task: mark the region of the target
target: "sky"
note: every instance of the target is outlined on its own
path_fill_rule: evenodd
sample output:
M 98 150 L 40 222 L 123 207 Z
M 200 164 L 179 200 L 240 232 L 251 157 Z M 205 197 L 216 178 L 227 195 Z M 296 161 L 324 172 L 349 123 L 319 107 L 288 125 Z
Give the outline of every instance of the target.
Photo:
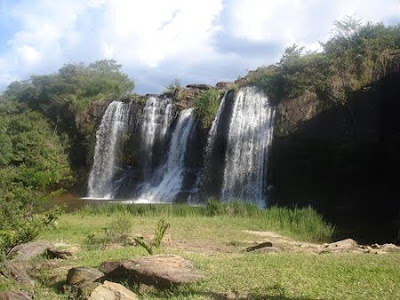
M 258 67 L 278 62 L 285 48 L 295 43 L 309 50 L 320 50 L 320 42 L 326 41 L 332 34 L 334 21 L 351 16 L 366 22 L 382 22 L 386 25 L 400 24 L 400 0 L 193 0 L 0 0 L 0 91 L 4 91 L 8 84 L 16 80 L 26 80 L 31 75 L 50 74 L 58 71 L 65 63 L 88 63 L 103 59 L 115 59 L 135 82 L 137 94 L 160 93 L 176 79 L 183 85 L 195 83 L 215 84 L 219 81 L 232 81 Z

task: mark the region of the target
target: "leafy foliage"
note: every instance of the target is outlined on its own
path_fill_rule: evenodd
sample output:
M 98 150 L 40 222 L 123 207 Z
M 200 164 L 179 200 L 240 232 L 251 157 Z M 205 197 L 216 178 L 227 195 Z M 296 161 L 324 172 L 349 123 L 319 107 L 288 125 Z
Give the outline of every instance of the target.
M 11 247 L 19 243 L 28 241 L 36 237 L 42 228 L 52 223 L 54 215 L 42 217 L 35 216 L 35 212 L 40 203 L 46 199 L 46 192 L 50 189 L 56 189 L 72 179 L 68 158 L 59 137 L 55 134 L 50 125 L 39 112 L 32 111 L 22 104 L 15 103 L 3 98 L 0 104 L 0 133 L 1 137 L 0 148 L 1 157 L 0 162 L 0 217 L 2 221 L 0 225 L 0 252 L 4 253 Z
M 145 249 L 150 255 L 154 254 L 153 248 L 159 250 L 160 247 L 166 231 L 170 226 L 170 224 L 163 219 L 160 219 L 157 225 L 153 241 L 151 243 L 147 243 L 143 238 L 144 237 L 137 237 L 134 239 L 136 243 Z
M 206 129 L 210 128 L 217 112 L 220 100 L 220 95 L 217 89 L 209 89 L 198 96 L 195 101 L 194 111 L 200 121 L 202 129 Z
M 96 124 L 92 123 L 85 126 L 79 123 L 80 116 L 91 103 L 97 100 L 106 98 L 113 99 L 128 95 L 134 87 L 134 83 L 121 70 L 121 65 L 117 64 L 115 60 L 101 60 L 86 66 L 83 64 L 66 64 L 57 73 L 48 75 L 39 75 L 31 76 L 29 80 L 20 82 L 14 82 L 9 85 L 5 93 L 7 98 L 26 105 L 33 110 L 42 113 L 52 124 L 56 133 L 63 137 L 69 152 L 71 162 L 75 167 L 84 166 L 89 162 L 84 153 L 90 153 L 90 147 L 94 147 L 91 137 L 94 136 Z
M 285 98 L 297 97 L 308 91 L 316 93 L 322 98 L 336 102 L 345 102 L 347 93 L 358 89 L 386 75 L 391 68 L 395 58 L 400 55 L 400 26 L 391 26 L 387 27 L 380 23 L 376 24 L 369 23 L 362 25 L 360 21 L 353 18 L 348 18 L 334 23 L 335 27 L 334 34 L 327 42 L 322 44 L 323 51 L 319 53 L 315 52 L 304 52 L 303 48 L 293 45 L 287 48 L 278 64 L 260 68 L 249 74 L 249 83 L 261 87 L 275 103 Z

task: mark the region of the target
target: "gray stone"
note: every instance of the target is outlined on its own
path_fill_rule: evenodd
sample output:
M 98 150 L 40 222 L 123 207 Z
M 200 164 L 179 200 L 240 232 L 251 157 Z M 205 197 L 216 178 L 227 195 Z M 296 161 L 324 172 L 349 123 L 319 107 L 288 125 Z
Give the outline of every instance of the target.
M 34 282 L 27 273 L 27 271 L 30 267 L 30 265 L 27 265 L 26 262 L 5 261 L 3 264 L 3 268 L 5 269 L 4 274 L 6 276 L 13 279 L 18 283 L 24 285 L 32 285 L 35 283 Z
M 195 270 L 193 264 L 189 261 L 175 255 L 156 255 L 152 256 L 145 256 L 126 261 L 116 262 L 109 262 L 103 263 L 100 269 L 104 271 L 111 270 L 110 272 L 106 273 L 106 278 L 110 278 L 115 281 L 122 282 L 127 281 L 143 283 L 149 285 L 153 285 L 156 287 L 169 287 L 172 285 L 190 283 L 201 279 L 205 277 L 205 273 Z
M 331 249 L 350 250 L 356 249 L 358 248 L 358 244 L 353 239 L 347 238 L 349 239 L 346 239 L 332 243 L 327 245 L 326 248 Z
M 32 300 L 32 298 L 24 293 L 23 292 L 15 291 L 10 291 L 6 292 L 0 292 L 0 300 Z
M 379 248 L 382 250 L 388 252 L 395 252 L 400 251 L 400 247 L 390 243 L 388 244 L 384 244 Z
M 11 259 L 18 260 L 29 260 L 37 257 L 46 254 L 48 249 L 50 248 L 54 248 L 54 244 L 50 242 L 46 241 L 33 241 L 35 242 L 31 242 L 18 245 L 12 248 L 7 256 Z
M 71 269 L 70 269 L 67 275 L 67 284 L 74 285 L 79 285 L 88 282 L 93 282 L 103 277 L 104 273 L 98 270 L 93 268 L 81 267 L 75 267 Z
M 137 300 L 139 299 L 136 294 L 126 288 L 120 284 L 108 281 L 105 281 L 103 284 L 97 287 L 93 290 L 88 298 L 88 300 Z

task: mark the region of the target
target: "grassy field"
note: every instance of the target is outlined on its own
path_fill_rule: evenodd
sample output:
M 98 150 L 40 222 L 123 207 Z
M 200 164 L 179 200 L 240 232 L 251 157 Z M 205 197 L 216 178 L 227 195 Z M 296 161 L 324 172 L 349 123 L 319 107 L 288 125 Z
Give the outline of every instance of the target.
M 321 238 L 321 232 L 326 232 L 322 241 L 330 238 L 327 234 L 332 228 L 323 222 L 313 227 L 320 227 L 315 235 L 305 224 L 314 222 L 319 223 L 322 219 L 314 220 L 310 209 L 291 211 L 269 212 L 269 219 L 266 212 L 233 212 L 229 209 L 211 213 L 204 208 L 189 208 L 166 206 L 162 208 L 125 208 L 116 206 L 82 210 L 73 214 L 62 214 L 55 229 L 45 231 L 39 239 L 75 245 L 80 248 L 76 258 L 57 262 L 57 271 L 63 279 L 69 268 L 75 266 L 97 267 L 102 261 L 130 258 L 147 254 L 143 248 L 137 246 L 121 245 L 110 242 L 110 231 L 114 237 L 124 230 L 124 236 L 151 236 L 161 217 L 171 224 L 160 252 L 177 254 L 192 261 L 200 269 L 207 272 L 208 276 L 199 282 L 171 290 L 147 293 L 140 295 L 141 299 L 222 299 L 227 293 L 236 293 L 250 299 L 400 299 L 400 253 L 391 253 L 383 255 L 365 254 L 328 254 L 320 255 L 300 253 L 248 253 L 240 251 L 256 238 L 245 230 L 271 230 L 305 241 L 315 241 Z M 55 287 L 45 288 L 54 274 L 44 269 L 36 275 L 40 283 L 35 288 L 36 299 L 47 300 L 68 299 L 68 295 L 57 292 Z M 7 285 L 3 278 L 3 286 Z M 138 287 L 130 287 L 135 291 Z

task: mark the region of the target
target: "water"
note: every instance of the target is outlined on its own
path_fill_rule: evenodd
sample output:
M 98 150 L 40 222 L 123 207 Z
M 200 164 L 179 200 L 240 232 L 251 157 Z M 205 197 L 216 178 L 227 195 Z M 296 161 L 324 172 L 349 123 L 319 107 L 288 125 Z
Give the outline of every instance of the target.
M 210 164 L 212 153 L 217 137 L 217 131 L 221 119 L 221 115 L 224 110 L 225 106 L 225 101 L 227 93 L 225 93 L 221 101 L 216 115 L 214 119 L 208 136 L 205 154 L 205 168 L 206 170 L 210 168 Z
M 269 105 L 268 98 L 253 87 L 247 87 L 239 90 L 234 103 L 232 116 L 230 121 L 224 172 L 223 185 L 221 194 L 224 201 L 233 200 L 238 200 L 256 203 L 260 206 L 265 206 L 265 192 L 266 182 L 265 178 L 268 154 L 267 152 L 272 140 L 273 126 L 273 108 Z
M 142 163 L 142 178 L 144 181 L 149 179 L 157 163 L 154 157 L 159 157 L 162 153 L 164 149 L 167 131 L 172 120 L 172 111 L 173 105 L 170 99 L 166 98 L 159 98 L 155 96 L 150 96 L 147 100 L 143 112 L 143 117 L 141 125 L 141 142 L 140 144 L 142 156 L 141 165 Z
M 117 155 L 121 147 L 122 137 L 128 128 L 128 120 L 130 108 L 130 105 L 119 101 L 112 101 L 105 112 L 100 125 L 96 133 L 96 140 L 95 153 L 93 161 L 93 165 L 89 176 L 88 185 L 88 198 L 95 198 L 108 199 L 113 198 L 114 191 L 113 186 L 113 179 L 119 167 L 117 159 Z
M 190 140 L 190 136 L 194 128 L 195 120 L 193 112 L 193 109 L 182 110 L 179 116 L 175 129 L 172 135 L 167 161 L 160 167 L 158 176 L 160 176 L 161 180 L 157 185 L 153 185 L 159 180 L 155 179 L 145 185 L 139 199 L 140 201 L 157 202 L 172 202 L 181 190 L 185 171 L 185 157 L 188 141 Z
M 267 158 L 273 131 L 273 110 L 269 104 L 267 97 L 255 88 L 241 88 L 234 98 L 232 92 L 226 93 L 222 99 L 204 149 L 201 138 L 197 134 L 193 109 L 184 110 L 175 118 L 175 107 L 170 99 L 154 96 L 149 96 L 143 109 L 142 118 L 138 119 L 139 123 L 137 132 L 132 128 L 132 133 L 128 129 L 130 105 L 115 101 L 110 104 L 105 113 L 96 135 L 96 146 L 93 166 L 89 176 L 88 197 L 102 199 L 125 198 L 135 202 L 152 203 L 170 203 L 187 199 L 196 191 L 199 197 L 204 198 L 211 196 L 221 197 L 223 201 L 234 200 L 252 202 L 261 206 L 265 206 Z M 124 141 L 135 133 L 136 146 L 139 151 L 138 159 L 131 165 L 121 165 L 119 161 L 125 154 L 121 151 Z M 203 168 L 201 183 L 199 184 L 198 170 Z M 203 151 L 204 150 L 204 162 L 200 163 Z M 125 144 L 124 151 L 128 149 Z

